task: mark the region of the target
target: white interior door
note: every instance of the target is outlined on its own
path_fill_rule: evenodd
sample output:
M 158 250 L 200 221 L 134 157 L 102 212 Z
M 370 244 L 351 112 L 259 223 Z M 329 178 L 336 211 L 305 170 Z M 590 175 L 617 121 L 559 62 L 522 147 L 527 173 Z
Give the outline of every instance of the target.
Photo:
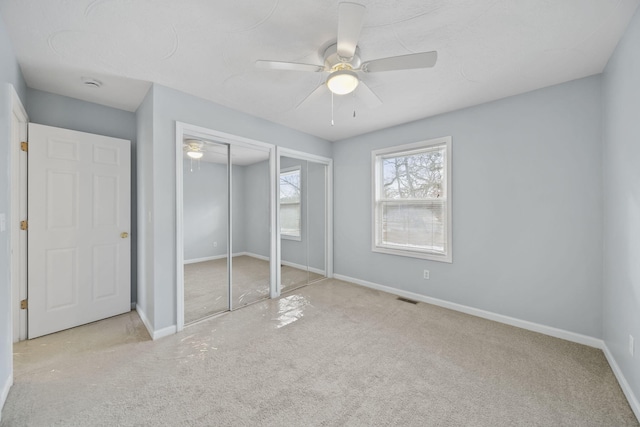
M 77 326 L 126 312 L 131 309 L 130 294 L 130 179 L 130 141 L 29 123 L 28 182 L 28 338 L 32 338 Z

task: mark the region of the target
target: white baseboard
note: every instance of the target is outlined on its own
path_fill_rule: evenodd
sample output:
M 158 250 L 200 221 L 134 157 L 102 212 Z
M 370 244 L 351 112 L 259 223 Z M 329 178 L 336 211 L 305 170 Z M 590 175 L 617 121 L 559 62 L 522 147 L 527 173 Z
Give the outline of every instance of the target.
M 199 258 L 194 259 L 184 260 L 184 264 L 189 264 L 210 261 L 212 260 L 223 259 L 227 257 L 226 253 L 221 255 Z M 242 256 L 248 256 L 267 261 L 269 261 L 269 257 L 264 256 L 248 252 L 238 252 L 233 254 L 233 257 Z
M 249 252 L 240 252 L 242 253 L 234 254 L 234 258 L 236 256 L 247 256 L 251 257 L 265 261 L 269 261 L 270 259 L 269 257 L 253 253 Z
M 233 257 L 243 256 L 247 256 L 251 257 L 265 261 L 269 261 L 271 259 L 269 257 L 249 252 L 238 252 L 233 254 Z M 226 254 L 217 256 L 202 258 L 187 260 L 184 261 L 184 264 L 188 264 L 213 260 L 225 258 Z M 307 266 L 299 264 L 286 261 L 281 261 L 281 264 L 287 266 L 303 270 L 307 270 Z M 308 267 L 308 271 L 324 276 L 326 275 L 324 270 L 311 267 Z
M 146 328 L 149 334 L 152 338 L 153 340 L 153 328 L 143 309 L 137 304 L 136 305 L 135 309 Z
M 407 298 L 450 309 L 501 323 L 540 333 L 573 342 L 597 348 L 602 349 L 604 345 L 603 341 L 600 339 L 564 330 L 519 319 L 471 307 L 435 298 L 374 283 L 338 274 L 334 274 L 334 278 Z
M 2 418 L 2 410 L 6 401 L 11 387 L 12 387 L 13 383 L 13 374 L 10 374 L 8 378 L 6 380 L 2 388 L 2 390 L 0 396 L 0 422 Z
M 173 335 L 177 333 L 177 327 L 176 325 L 172 325 L 159 330 L 153 332 L 152 339 L 155 340 L 168 336 Z
M 623 374 L 613 355 L 606 344 L 607 343 L 603 343 L 603 351 L 608 362 L 611 367 L 613 372 L 635 415 L 640 422 L 640 403 Z
M 303 270 L 307 270 L 310 272 L 325 276 L 325 270 L 323 270 L 294 263 L 282 260 L 281 259 L 281 264 L 287 266 Z
M 194 263 L 203 262 L 220 259 L 226 258 L 228 256 L 225 254 L 221 254 L 223 255 L 218 255 L 214 256 L 199 258 L 194 259 L 184 260 L 184 264 L 190 264 Z
M 153 340 L 156 340 L 177 333 L 177 329 L 176 324 L 156 331 L 151 324 L 146 314 L 139 305 L 136 305 L 136 310 L 139 316 Z

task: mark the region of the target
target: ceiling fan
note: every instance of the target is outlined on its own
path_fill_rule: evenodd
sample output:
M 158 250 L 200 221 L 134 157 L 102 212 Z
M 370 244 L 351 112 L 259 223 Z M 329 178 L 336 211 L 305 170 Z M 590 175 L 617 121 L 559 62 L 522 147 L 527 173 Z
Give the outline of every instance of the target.
M 316 97 L 328 88 L 331 93 L 337 95 L 343 95 L 351 93 L 359 87 L 358 94 L 368 106 L 374 107 L 383 103 L 380 99 L 361 79 L 358 73 L 372 73 L 388 71 L 428 68 L 435 66 L 437 58 L 437 51 L 417 53 L 378 59 L 362 62 L 360 56 L 358 45 L 358 41 L 363 24 L 363 20 L 366 7 L 360 4 L 348 2 L 341 2 L 339 8 L 337 42 L 329 46 L 323 53 L 324 64 L 320 65 L 266 60 L 259 60 L 255 63 L 258 67 L 277 70 L 320 72 L 328 72 L 329 74 L 325 82 L 320 85 L 309 95 L 298 104 L 296 108 L 311 99 Z

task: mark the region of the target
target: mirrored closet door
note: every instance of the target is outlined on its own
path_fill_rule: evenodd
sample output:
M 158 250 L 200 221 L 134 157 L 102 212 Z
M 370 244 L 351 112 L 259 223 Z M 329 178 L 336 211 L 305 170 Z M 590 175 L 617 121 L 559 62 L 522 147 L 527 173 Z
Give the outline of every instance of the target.
M 218 313 L 229 310 L 229 215 L 229 145 L 190 138 L 186 138 L 184 142 L 183 169 L 183 234 L 184 268 L 184 323 L 187 324 Z
M 271 247 L 270 219 L 271 203 L 271 174 L 269 150 L 248 146 L 232 145 L 232 222 L 233 239 L 232 276 L 232 310 L 269 297 L 270 292 L 270 269 Z
M 281 294 L 332 275 L 332 246 L 331 187 L 332 159 L 304 153 L 200 127 L 176 122 L 176 177 L 177 257 L 178 265 L 176 281 L 177 295 L 176 301 L 177 329 L 223 312 L 235 310 L 270 297 L 276 298 Z
M 271 257 L 275 243 L 271 236 L 272 209 L 275 190 L 272 148 L 247 143 L 214 141 L 206 138 L 184 136 L 182 150 L 182 166 L 183 290 L 184 324 L 189 324 L 228 310 L 234 310 L 268 297 L 272 292 L 271 285 L 275 280 L 275 272 L 272 274 Z
M 324 163 L 287 155 L 280 155 L 279 185 L 280 253 L 280 289 L 283 293 L 325 278 L 327 274 L 327 263 L 328 205 L 328 165 Z

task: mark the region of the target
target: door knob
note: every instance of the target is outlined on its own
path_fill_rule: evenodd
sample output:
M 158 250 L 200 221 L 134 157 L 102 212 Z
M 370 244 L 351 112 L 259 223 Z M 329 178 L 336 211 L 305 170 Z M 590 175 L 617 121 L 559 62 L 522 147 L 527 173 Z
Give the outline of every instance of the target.
M 120 236 L 124 239 L 128 237 L 128 233 L 126 232 L 122 232 Z

